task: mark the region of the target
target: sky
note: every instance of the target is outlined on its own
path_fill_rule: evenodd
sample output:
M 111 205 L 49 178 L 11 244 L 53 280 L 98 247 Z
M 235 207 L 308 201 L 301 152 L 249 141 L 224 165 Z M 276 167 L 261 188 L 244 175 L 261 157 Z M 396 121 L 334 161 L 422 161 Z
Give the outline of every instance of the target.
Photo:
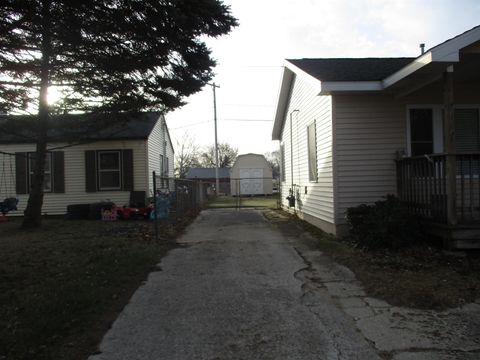
M 230 5 L 232 14 L 239 20 L 239 25 L 228 35 L 215 39 L 207 39 L 207 44 L 217 62 L 213 82 L 221 86 L 216 89 L 218 141 L 228 143 L 239 150 L 239 154 L 250 153 L 262 154 L 279 149 L 279 142 L 270 140 L 284 59 L 344 57 L 391 57 L 418 56 L 420 52 L 419 43 L 425 43 L 427 49 L 480 24 L 480 0 L 224 0 L 225 4 Z M 167 122 L 174 145 L 180 144 L 189 136 L 199 147 L 214 144 L 214 127 L 213 92 L 211 86 L 206 86 L 202 91 L 186 99 L 187 105 L 166 115 Z

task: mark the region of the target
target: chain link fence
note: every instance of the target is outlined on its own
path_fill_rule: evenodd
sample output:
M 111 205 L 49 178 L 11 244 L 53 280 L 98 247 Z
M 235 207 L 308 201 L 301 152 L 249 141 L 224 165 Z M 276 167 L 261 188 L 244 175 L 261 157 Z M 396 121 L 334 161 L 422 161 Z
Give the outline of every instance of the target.
M 163 221 L 176 222 L 184 217 L 189 216 L 199 211 L 207 199 L 207 195 L 205 189 L 201 181 L 195 180 L 179 179 L 157 175 L 154 171 L 152 175 L 153 181 L 153 189 L 154 193 L 153 200 L 153 209 L 150 214 L 150 219 L 154 220 L 156 240 L 158 239 L 159 223 Z

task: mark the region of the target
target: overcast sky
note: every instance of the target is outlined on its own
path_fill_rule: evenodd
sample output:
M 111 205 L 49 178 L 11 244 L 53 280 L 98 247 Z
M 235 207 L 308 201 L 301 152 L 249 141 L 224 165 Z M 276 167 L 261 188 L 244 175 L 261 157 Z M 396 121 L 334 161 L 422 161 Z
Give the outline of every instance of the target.
M 480 24 L 480 0 L 225 0 L 226 4 L 231 5 L 232 14 L 239 19 L 240 25 L 228 35 L 208 42 L 219 65 L 215 68 L 216 76 L 214 80 L 220 87 L 217 91 L 218 142 L 226 142 L 238 148 L 240 153 L 263 153 L 278 149 L 278 143 L 271 140 L 271 131 L 284 59 L 293 58 L 358 57 L 388 57 L 419 56 L 419 43 L 425 43 L 427 49 Z M 187 99 L 188 105 L 166 116 L 173 142 L 180 141 L 186 133 L 200 146 L 214 143 L 213 96 L 211 87 L 206 86 L 204 90 Z

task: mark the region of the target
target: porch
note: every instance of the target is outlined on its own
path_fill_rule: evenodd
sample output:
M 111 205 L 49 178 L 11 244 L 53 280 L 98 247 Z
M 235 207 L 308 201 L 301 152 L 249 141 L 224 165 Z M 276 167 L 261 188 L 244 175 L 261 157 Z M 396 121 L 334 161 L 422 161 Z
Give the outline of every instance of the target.
M 397 195 L 405 203 L 412 213 L 418 215 L 426 220 L 427 231 L 446 240 L 448 246 L 456 248 L 480 248 L 480 153 L 464 153 L 460 154 L 435 154 L 402 158 L 396 160 L 397 172 Z M 450 166 L 454 171 L 448 171 Z

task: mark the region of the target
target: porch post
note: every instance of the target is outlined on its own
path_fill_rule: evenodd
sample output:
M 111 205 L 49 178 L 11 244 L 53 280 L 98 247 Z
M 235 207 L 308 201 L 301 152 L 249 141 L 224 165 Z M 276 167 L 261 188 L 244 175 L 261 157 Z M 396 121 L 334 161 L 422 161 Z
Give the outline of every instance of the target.
M 456 204 L 456 167 L 455 144 L 455 132 L 454 111 L 453 107 L 454 101 L 453 78 L 453 64 L 446 69 L 443 79 L 444 95 L 444 107 L 443 111 L 444 123 L 444 138 L 446 158 L 447 206 L 447 222 L 449 225 L 453 225 L 457 224 Z

